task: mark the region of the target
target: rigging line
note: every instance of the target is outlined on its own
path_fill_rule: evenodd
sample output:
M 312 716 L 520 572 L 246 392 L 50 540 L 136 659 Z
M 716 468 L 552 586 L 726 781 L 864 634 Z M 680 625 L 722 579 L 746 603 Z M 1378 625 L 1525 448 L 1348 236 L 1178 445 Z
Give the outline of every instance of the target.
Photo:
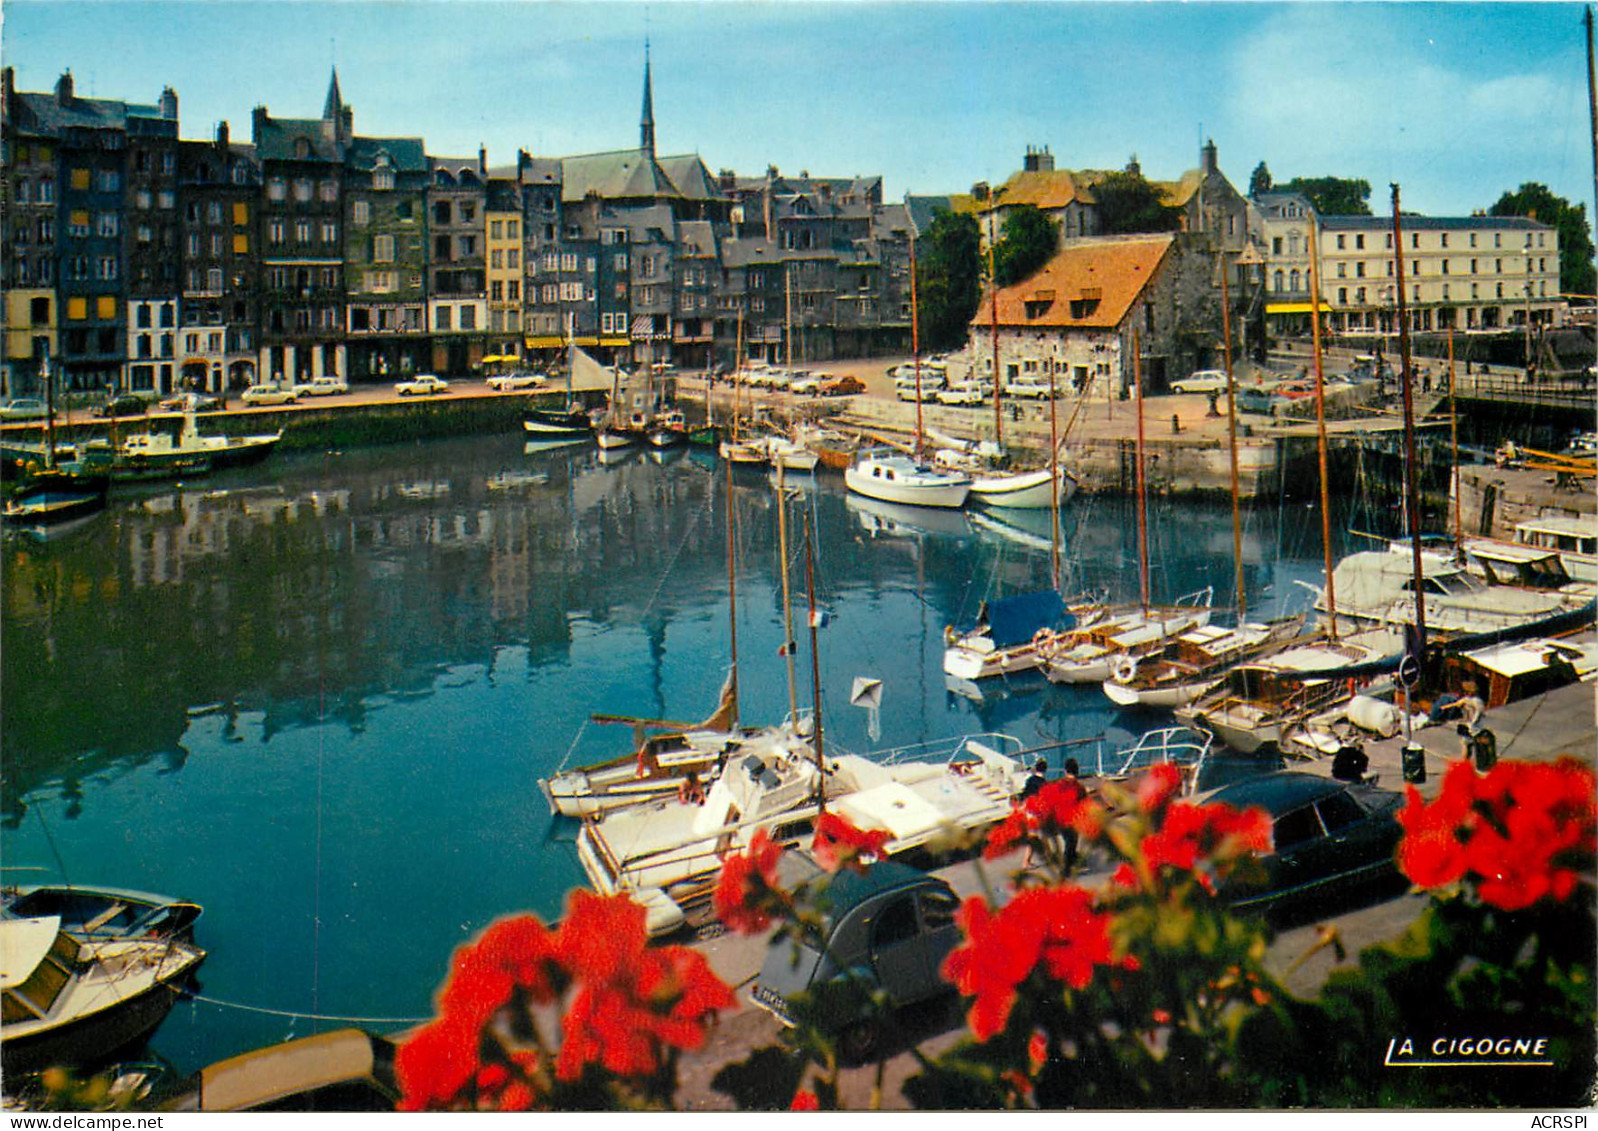
M 42 809 L 35 805 L 34 811 L 52 855 L 55 860 L 61 876 L 67 887 L 73 887 L 62 857 L 43 815 Z
M 186 992 L 182 996 L 189 1000 L 229 1009 L 258 1014 L 319 1022 L 335 1022 L 353 1024 L 395 1025 L 424 1023 L 433 1019 L 429 1016 L 407 1017 L 381 1017 L 326 1015 L 313 1012 L 282 1010 L 229 1001 L 194 992 Z
M 589 724 L 592 720 L 592 716 L 585 716 L 565 755 L 555 770 L 557 774 L 564 771 L 581 740 Z
M 700 519 L 708 512 L 712 492 L 707 492 L 704 504 L 692 517 L 683 536 L 649 598 L 640 611 L 640 616 L 649 612 L 661 593 L 681 554 L 698 525 Z

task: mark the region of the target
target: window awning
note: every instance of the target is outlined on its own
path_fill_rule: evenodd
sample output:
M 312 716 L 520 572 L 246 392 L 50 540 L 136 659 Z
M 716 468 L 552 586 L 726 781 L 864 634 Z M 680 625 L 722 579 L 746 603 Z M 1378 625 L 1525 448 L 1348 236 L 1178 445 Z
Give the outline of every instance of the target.
M 524 339 L 525 346 L 530 349 L 537 349 L 558 348 L 564 344 L 564 339 L 558 335 L 543 335 L 539 336 L 529 336 Z

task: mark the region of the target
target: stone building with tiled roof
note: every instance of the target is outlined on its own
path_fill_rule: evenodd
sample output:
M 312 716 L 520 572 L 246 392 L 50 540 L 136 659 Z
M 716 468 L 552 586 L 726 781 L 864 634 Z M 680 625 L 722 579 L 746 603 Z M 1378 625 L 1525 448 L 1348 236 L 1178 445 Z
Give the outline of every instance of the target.
M 432 166 L 421 137 L 365 137 L 352 135 L 344 157 L 344 249 L 347 289 L 347 380 L 396 381 L 433 368 L 428 309 L 430 254 L 426 195 L 432 184 Z
M 1211 257 L 1180 233 L 1158 235 L 1080 238 L 1062 247 L 1044 267 L 1023 282 L 999 290 L 997 300 L 999 380 L 1006 381 L 1023 376 L 1052 377 L 1061 390 L 1101 399 L 1120 397 L 1131 388 L 1135 334 L 1145 390 L 1161 391 L 1171 379 L 1197 368 L 1211 356 L 1210 324 L 1219 322 L 1219 305 L 1210 301 Z M 994 295 L 985 291 L 971 324 L 969 360 L 977 374 L 991 377 L 993 370 Z

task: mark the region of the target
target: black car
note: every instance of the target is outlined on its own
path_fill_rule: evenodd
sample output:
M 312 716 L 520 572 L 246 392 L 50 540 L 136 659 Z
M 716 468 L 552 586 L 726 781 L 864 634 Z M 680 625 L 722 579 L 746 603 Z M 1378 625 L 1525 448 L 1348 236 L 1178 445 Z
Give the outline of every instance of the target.
M 147 413 L 150 402 L 144 398 L 130 394 L 126 394 L 112 398 L 94 409 L 95 415 L 101 417 L 114 417 L 143 415 Z
M 870 865 L 863 874 L 845 870 L 832 877 L 817 899 L 824 911 L 825 948 L 820 950 L 813 942 L 779 938 L 772 943 L 749 997 L 789 1025 L 795 1021 L 789 999 L 802 991 L 837 1014 L 826 1017 L 825 1026 L 837 1032 L 845 1057 L 858 1058 L 869 1053 L 879 1038 L 879 1018 L 864 998 L 879 991 L 894 1009 L 952 992 L 939 973 L 944 957 L 959 944 L 961 933 L 954 919 L 960 900 L 944 880 L 894 861 Z M 820 994 L 828 987 L 858 989 L 859 993 Z
M 1395 851 L 1403 832 L 1395 816 L 1403 801 L 1401 794 L 1366 783 L 1351 783 L 1307 773 L 1283 771 L 1246 779 L 1215 791 L 1205 800 L 1224 802 L 1236 808 L 1263 807 L 1272 817 L 1274 851 L 1262 859 L 1263 879 L 1239 877 L 1222 889 L 1222 895 L 1233 907 L 1244 908 L 1299 904 L 1335 890 L 1341 892 L 1396 877 Z

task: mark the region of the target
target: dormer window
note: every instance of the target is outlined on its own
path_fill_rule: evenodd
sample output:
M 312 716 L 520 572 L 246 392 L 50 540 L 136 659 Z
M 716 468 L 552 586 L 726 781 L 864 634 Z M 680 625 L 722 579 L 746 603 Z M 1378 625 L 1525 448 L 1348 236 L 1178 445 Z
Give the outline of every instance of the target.
M 295 141 L 294 148 L 295 157 L 299 159 L 305 159 L 311 157 L 311 147 L 309 141 L 304 138 L 300 138 Z
M 1051 308 L 1055 300 L 1055 292 L 1051 290 L 1036 291 L 1025 300 L 1025 314 L 1029 320 L 1041 317 Z

